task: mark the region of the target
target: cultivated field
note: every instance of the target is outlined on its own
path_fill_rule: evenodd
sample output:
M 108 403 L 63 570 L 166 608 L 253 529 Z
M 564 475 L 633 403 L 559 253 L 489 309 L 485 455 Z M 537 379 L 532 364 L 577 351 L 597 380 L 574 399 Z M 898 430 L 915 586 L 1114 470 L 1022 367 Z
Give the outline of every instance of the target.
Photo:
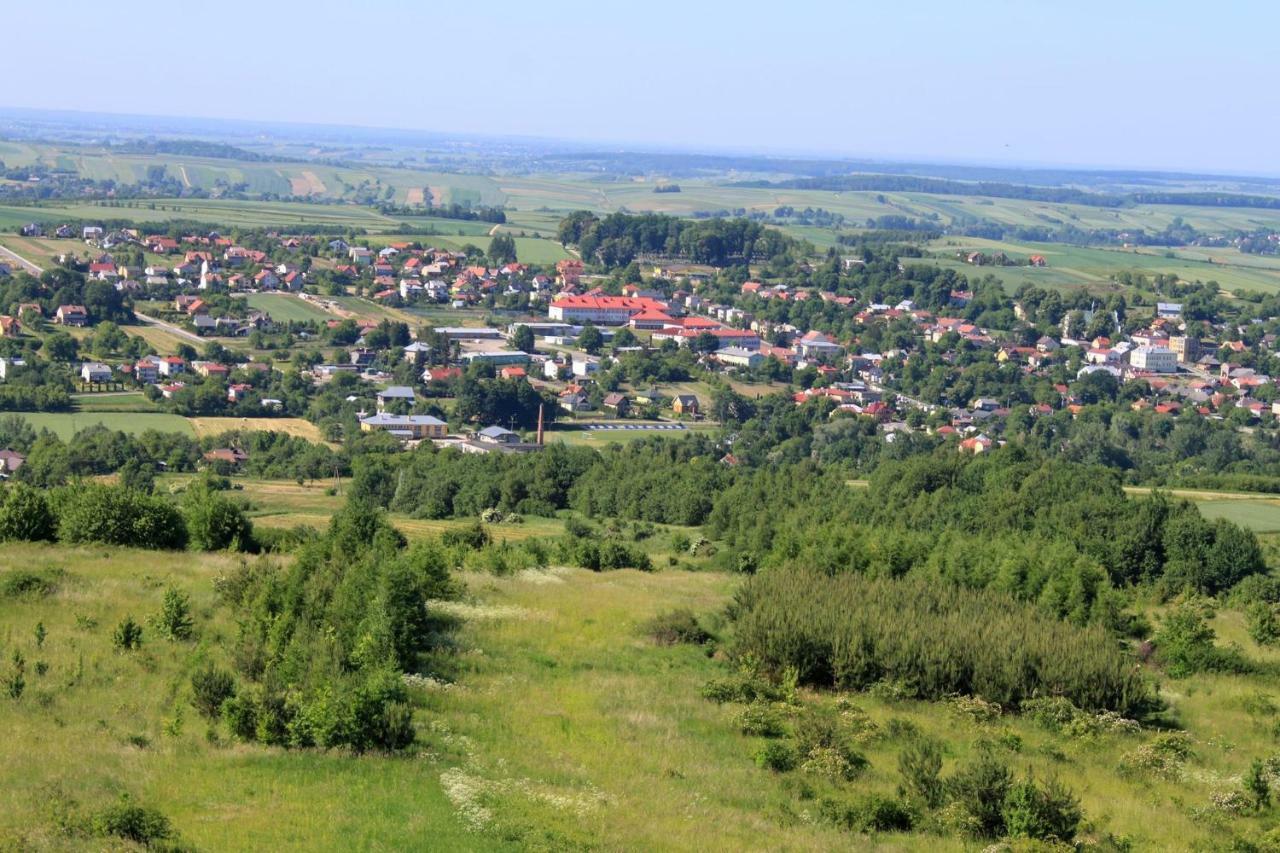
M 173 414 L 161 413 L 105 411 L 84 411 L 71 413 L 17 413 L 38 430 L 47 429 L 64 440 L 70 439 L 76 432 L 97 425 L 136 435 L 149 430 L 180 433 L 194 436 L 196 432 L 188 419 Z
M 306 439 L 313 442 L 319 442 L 324 439 L 318 428 L 310 422 L 300 418 L 285 418 L 209 417 L 196 417 L 186 419 L 197 437 L 215 436 L 231 430 L 280 432 Z

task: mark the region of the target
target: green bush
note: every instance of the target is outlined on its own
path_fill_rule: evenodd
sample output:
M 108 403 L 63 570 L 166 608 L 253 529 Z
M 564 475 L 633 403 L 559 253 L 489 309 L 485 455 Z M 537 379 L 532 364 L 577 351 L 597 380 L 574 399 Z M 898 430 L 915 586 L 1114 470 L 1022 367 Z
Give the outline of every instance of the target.
M 948 797 L 956 803 L 973 822 L 975 835 L 986 838 L 997 838 L 1005 833 L 1004 804 L 1013 781 L 1011 772 L 987 747 L 980 747 L 975 755 L 946 780 L 946 790 Z
M 197 480 L 188 486 L 182 500 L 182 512 L 186 525 L 189 547 L 197 551 L 249 550 L 253 544 L 253 527 L 243 513 L 241 506 L 205 481 Z
M 869 764 L 866 758 L 856 750 L 853 740 L 853 734 L 841 716 L 831 709 L 820 706 L 808 706 L 800 716 L 795 727 L 797 750 L 802 758 L 802 769 L 818 774 L 849 781 L 857 777 Z
M 712 635 L 703 628 L 691 610 L 683 608 L 655 615 L 643 625 L 643 631 L 661 645 L 692 644 L 704 644 L 713 639 Z
M 1079 801 L 1065 786 L 1052 779 L 1043 785 L 1038 784 L 1032 777 L 1013 783 L 1006 795 L 1003 808 L 1005 831 L 1009 836 L 1058 841 L 1068 844 L 1074 839 L 1082 817 Z
M 144 846 L 151 846 L 157 842 L 164 841 L 173 837 L 173 831 L 169 820 L 157 810 L 133 803 L 127 795 L 122 795 L 119 801 L 93 816 L 92 821 L 92 828 L 98 835 L 119 838 Z
M 175 506 L 166 499 L 122 488 L 97 484 L 81 484 L 72 489 L 62 490 L 55 501 L 60 507 L 58 532 L 61 539 L 71 544 L 92 543 L 158 549 L 180 549 L 186 546 L 187 534 L 184 519 Z
M 1191 600 L 1178 605 L 1166 614 L 1154 640 L 1157 658 L 1171 677 L 1182 678 L 1200 672 L 1225 672 L 1244 673 L 1253 669 L 1237 649 L 1219 647 L 1215 645 L 1216 634 L 1208 624 L 1200 606 Z
M 31 541 L 50 541 L 54 539 L 57 531 L 57 520 L 45 495 L 31 486 L 19 483 L 5 489 L 0 498 L 0 541 L 10 540 Z
M 172 641 L 187 641 L 194 635 L 194 621 L 191 613 L 189 596 L 170 586 L 164 593 L 161 610 L 152 620 L 152 624 L 161 636 Z
M 21 569 L 15 569 L 0 575 L 0 598 L 44 598 L 56 592 L 63 576 L 61 570 L 49 569 L 41 571 L 33 571 Z
M 1259 645 L 1270 645 L 1280 639 L 1280 622 L 1277 618 L 1273 605 L 1264 601 L 1255 601 L 1248 605 L 1245 611 L 1249 636 Z
M 235 695 L 235 682 L 231 673 L 212 664 L 206 664 L 193 673 L 191 679 L 192 693 L 192 703 L 204 717 L 215 720 L 221 712 L 225 703 Z
M 761 768 L 770 770 L 776 773 L 783 773 L 792 771 L 798 766 L 799 758 L 795 748 L 789 743 L 779 740 L 770 740 L 762 745 L 755 755 L 755 761 Z
M 141 647 L 143 636 L 142 627 L 130 616 L 126 616 L 113 631 L 112 638 L 114 646 L 118 649 L 124 651 L 136 650 Z
M 779 711 L 767 703 L 761 702 L 755 702 L 745 707 L 738 715 L 736 723 L 743 734 L 751 736 L 770 738 L 777 738 L 786 735 L 786 726 L 783 717 Z
M 733 608 L 736 656 L 757 661 L 766 672 L 778 673 L 792 667 L 803 684 L 862 690 L 881 682 L 900 683 L 912 698 L 936 700 L 955 695 L 972 696 L 1015 710 L 1027 699 L 1053 689 L 1083 709 L 1117 711 L 1133 718 L 1148 714 L 1160 707 L 1151 687 L 1136 669 L 1133 658 L 1099 625 L 1077 627 L 996 592 L 965 589 L 933 579 L 873 579 L 852 573 L 832 574 L 802 568 L 765 570 L 740 586 Z
M 843 829 L 863 833 L 888 832 L 906 832 L 913 828 L 915 821 L 914 813 L 899 800 L 876 794 L 869 794 L 849 803 L 825 799 L 820 806 L 821 815 Z
M 943 802 L 945 791 L 941 777 L 942 759 L 942 750 L 939 742 L 931 738 L 919 737 L 907 745 L 899 755 L 898 767 L 902 780 L 899 790 L 901 796 L 931 809 L 940 806 Z

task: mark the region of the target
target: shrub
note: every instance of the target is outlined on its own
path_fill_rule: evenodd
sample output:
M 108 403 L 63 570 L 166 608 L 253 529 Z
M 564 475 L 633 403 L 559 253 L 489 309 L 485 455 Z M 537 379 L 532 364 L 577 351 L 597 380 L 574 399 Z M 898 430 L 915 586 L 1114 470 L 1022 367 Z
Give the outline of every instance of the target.
M 240 505 L 204 481 L 197 481 L 187 488 L 182 500 L 182 513 L 185 519 L 190 548 L 200 551 L 248 550 L 253 542 L 253 530 Z
M 159 811 L 133 803 L 127 795 L 122 795 L 118 802 L 95 815 L 92 820 L 92 828 L 99 835 L 119 838 L 145 846 L 150 846 L 156 842 L 169 839 L 173 833 L 169 820 Z
M 1044 785 L 1037 784 L 1033 777 L 1012 784 L 1005 798 L 1003 812 L 1005 830 L 1009 836 L 1047 840 L 1054 839 L 1067 843 L 1071 842 L 1074 838 L 1082 817 L 1079 801 L 1070 791 L 1056 780 L 1050 780 Z
M 1271 797 L 1271 785 L 1270 776 L 1262 760 L 1255 758 L 1251 764 L 1249 771 L 1245 775 L 1243 781 L 1244 790 L 1252 800 L 1255 810 L 1260 811 L 1270 805 Z
M 26 484 L 17 484 L 5 490 L 0 499 L 0 540 L 47 541 L 54 539 L 57 528 L 57 520 L 44 493 Z
M 910 831 L 914 825 L 914 813 L 899 800 L 871 793 L 848 804 L 825 799 L 819 808 L 823 816 L 844 829 L 861 833 Z
M 194 672 L 191 677 L 192 695 L 192 703 L 204 717 L 215 720 L 221 712 L 225 703 L 235 695 L 235 683 L 232 674 L 211 664 L 207 664 Z
M 161 610 L 152 620 L 152 624 L 161 636 L 174 641 L 185 641 L 192 638 L 194 631 L 194 621 L 191 615 L 189 597 L 175 588 L 169 586 L 164 593 Z
M 690 644 L 705 644 L 714 638 L 701 626 L 692 611 L 683 608 L 656 615 L 644 624 L 644 632 L 661 645 Z
M 58 570 L 47 570 L 39 572 L 17 569 L 5 573 L 0 579 L 0 598 L 42 598 L 53 594 L 57 589 L 63 574 Z
M 1215 645 L 1216 634 L 1197 605 L 1190 601 L 1179 604 L 1168 613 L 1154 639 L 1157 657 L 1171 677 L 1182 678 L 1200 672 L 1248 672 L 1251 667 L 1237 650 L 1220 648 Z
M 802 770 L 848 781 L 857 777 L 868 765 L 867 759 L 854 749 L 851 734 L 839 715 L 827 708 L 810 706 L 800 717 L 796 726 L 797 749 L 803 759 Z
M 130 616 L 126 616 L 113 631 L 112 638 L 114 646 L 118 649 L 124 651 L 136 650 L 141 647 L 143 635 L 142 627 Z
M 187 536 L 184 519 L 175 506 L 166 499 L 122 488 L 90 483 L 60 493 L 59 537 L 69 543 L 92 543 L 158 549 L 179 549 L 185 547 Z
M 772 738 L 778 738 L 786 734 L 786 727 L 781 714 L 767 703 L 757 702 L 749 705 L 740 712 L 737 718 L 737 724 L 744 735 Z
M 1274 608 L 1271 604 L 1263 601 L 1254 601 L 1245 610 L 1249 635 L 1258 645 L 1270 645 L 1280 638 L 1280 620 L 1277 620 Z
M 793 666 L 804 684 L 861 690 L 881 682 L 900 683 L 912 698 L 936 700 L 955 695 L 977 697 L 1015 711 L 1026 700 L 1052 688 L 1083 709 L 1117 711 L 1128 716 L 1143 716 L 1160 707 L 1150 686 L 1134 668 L 1132 659 L 1101 626 L 1074 626 L 994 591 L 976 591 L 931 579 L 870 578 L 851 572 L 834 575 L 801 568 L 780 568 L 756 574 L 741 587 L 734 606 L 736 654 L 758 660 L 764 671 L 776 673 Z
M 975 833 L 981 837 L 994 838 L 1001 836 L 1005 828 L 1003 810 L 1006 797 L 1012 783 L 1012 776 L 1008 768 L 988 748 L 980 747 L 975 755 L 946 781 L 946 791 L 950 798 L 957 803 L 974 822 Z
M 759 767 L 778 773 L 784 773 L 795 769 L 799 761 L 796 749 L 789 743 L 779 740 L 770 740 L 761 746 L 755 756 L 755 761 Z
M 934 739 L 921 737 L 908 744 L 899 755 L 898 766 L 902 781 L 899 790 L 901 796 L 918 802 L 930 809 L 938 807 L 944 800 L 944 786 L 941 778 L 942 756 L 941 745 Z

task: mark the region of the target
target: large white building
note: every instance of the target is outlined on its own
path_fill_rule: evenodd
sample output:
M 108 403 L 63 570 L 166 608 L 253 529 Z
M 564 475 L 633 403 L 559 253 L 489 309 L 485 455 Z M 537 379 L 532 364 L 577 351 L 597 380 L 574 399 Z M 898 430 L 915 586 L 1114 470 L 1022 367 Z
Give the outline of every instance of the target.
M 1175 352 L 1167 347 L 1146 345 L 1137 347 L 1130 353 L 1130 365 L 1135 368 L 1160 373 L 1172 373 L 1177 371 L 1177 356 Z
M 597 296 L 574 295 L 560 298 L 551 303 L 548 310 L 549 319 L 569 323 L 590 323 L 596 325 L 625 325 L 633 315 L 652 310 L 664 310 L 668 307 L 663 302 L 643 297 Z

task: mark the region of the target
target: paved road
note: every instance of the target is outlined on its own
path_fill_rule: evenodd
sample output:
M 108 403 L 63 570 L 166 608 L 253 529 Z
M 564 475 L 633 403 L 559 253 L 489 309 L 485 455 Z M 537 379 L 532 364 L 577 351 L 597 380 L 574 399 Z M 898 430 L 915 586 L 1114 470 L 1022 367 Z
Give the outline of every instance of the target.
M 193 343 L 202 345 L 208 342 L 206 340 L 195 334 L 170 323 L 163 321 L 140 312 L 135 309 L 134 315 L 145 324 L 158 327 L 178 337 Z
M 6 257 L 19 264 L 32 274 L 37 276 L 41 274 L 44 270 L 40 267 L 7 248 L 0 246 L 0 256 Z

